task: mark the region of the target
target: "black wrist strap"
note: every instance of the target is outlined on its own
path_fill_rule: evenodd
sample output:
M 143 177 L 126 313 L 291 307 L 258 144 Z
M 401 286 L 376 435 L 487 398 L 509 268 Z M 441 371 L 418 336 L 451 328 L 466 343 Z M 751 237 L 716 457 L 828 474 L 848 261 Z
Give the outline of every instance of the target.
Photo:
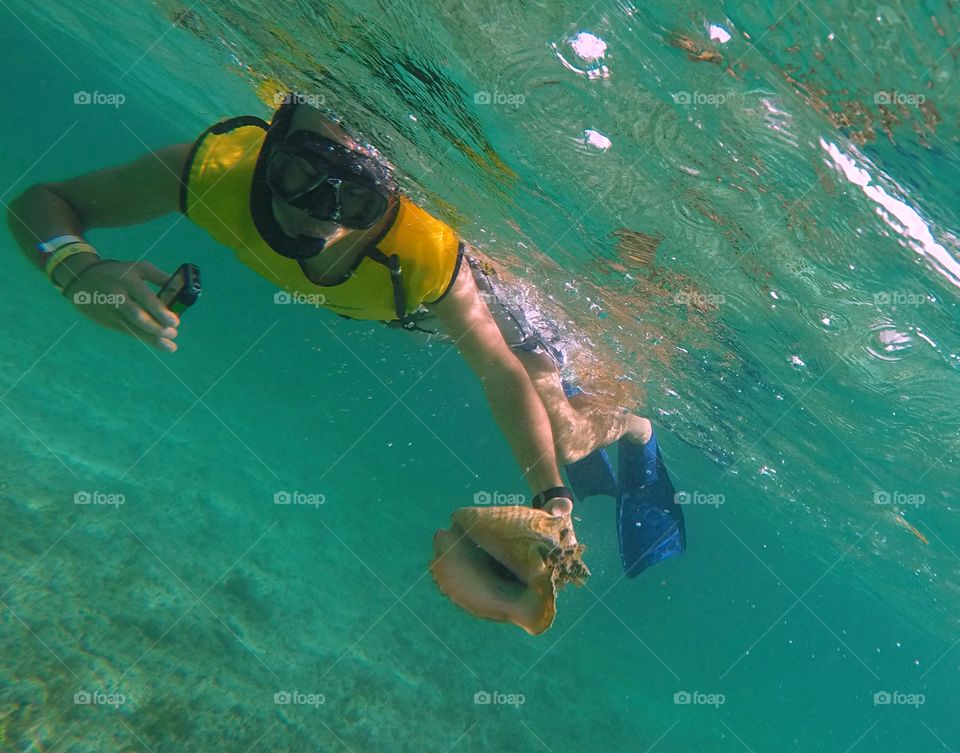
M 550 488 L 536 495 L 532 501 L 532 507 L 536 509 L 542 509 L 546 503 L 552 499 L 559 497 L 567 498 L 573 501 L 573 492 L 568 488 L 564 486 L 560 486 Z

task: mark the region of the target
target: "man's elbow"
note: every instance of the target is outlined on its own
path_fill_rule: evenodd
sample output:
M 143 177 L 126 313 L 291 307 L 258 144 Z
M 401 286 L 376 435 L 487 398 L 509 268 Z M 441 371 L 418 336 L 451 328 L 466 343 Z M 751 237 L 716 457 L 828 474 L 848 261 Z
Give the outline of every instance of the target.
M 24 190 L 7 203 L 7 222 L 11 230 L 21 227 L 28 222 L 28 218 L 36 213 L 38 209 L 49 203 L 54 194 L 48 184 L 39 183 L 30 186 Z
M 36 254 L 36 244 L 45 239 L 38 237 L 39 228 L 49 225 L 49 217 L 62 217 L 64 203 L 58 196 L 50 184 L 39 183 L 30 186 L 6 204 L 6 219 L 9 231 L 23 252 L 31 259 L 39 263 L 39 258 Z
M 25 189 L 13 199 L 9 202 L 8 207 L 13 208 L 17 205 L 25 205 L 42 200 L 49 197 L 51 190 L 48 183 L 38 183 L 30 186 Z
M 12 231 L 21 224 L 18 219 L 22 214 L 25 204 L 29 201 L 29 197 L 40 185 L 34 185 L 25 190 L 6 203 L 6 212 L 7 224 Z
M 33 234 L 28 223 L 28 218 L 34 214 L 34 208 L 42 199 L 42 194 L 45 189 L 43 184 L 35 184 L 26 189 L 6 204 L 6 220 L 9 231 L 22 247 L 25 238 L 28 243 Z

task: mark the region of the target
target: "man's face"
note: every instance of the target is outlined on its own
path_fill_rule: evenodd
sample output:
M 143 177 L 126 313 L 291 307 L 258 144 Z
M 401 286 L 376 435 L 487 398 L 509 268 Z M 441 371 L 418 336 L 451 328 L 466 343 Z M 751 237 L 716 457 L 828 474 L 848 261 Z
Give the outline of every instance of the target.
M 348 234 L 350 230 L 337 223 L 318 219 L 278 198 L 274 197 L 272 201 L 274 215 L 283 232 L 291 238 L 307 237 L 312 238 L 325 238 L 328 244 Z M 328 126 L 318 112 L 308 107 L 299 107 L 291 123 L 290 132 L 301 130 L 311 131 L 349 147 L 355 146 L 346 134 Z
M 290 205 L 274 197 L 272 204 L 274 215 L 279 225 L 286 235 L 294 239 L 302 237 L 317 238 L 325 238 L 329 243 L 344 236 L 351 231 L 339 224 L 314 218 L 305 212 Z

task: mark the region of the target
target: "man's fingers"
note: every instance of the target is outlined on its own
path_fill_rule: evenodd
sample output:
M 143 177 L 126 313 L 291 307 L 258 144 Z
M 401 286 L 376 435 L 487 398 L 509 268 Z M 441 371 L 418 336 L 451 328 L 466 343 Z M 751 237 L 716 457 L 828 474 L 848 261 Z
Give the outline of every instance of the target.
M 178 346 L 169 338 L 152 334 L 120 321 L 113 328 L 126 333 L 145 343 L 150 346 L 166 352 L 175 352 Z
M 572 513 L 573 507 L 572 501 L 564 497 L 557 497 L 548 501 L 543 510 L 552 515 L 568 515 Z
M 151 315 L 154 320 L 164 326 L 175 327 L 179 325 L 179 317 L 167 308 L 152 290 L 141 280 L 130 282 L 127 289 L 129 293 L 140 307 Z
M 179 326 L 179 318 L 164 305 L 150 288 L 142 282 L 131 281 L 131 293 L 140 304 L 158 321 L 168 326 Z M 149 262 L 142 261 L 133 265 L 141 279 L 161 287 L 170 279 L 171 275 L 165 272 Z
M 135 303 L 128 301 L 119 307 L 120 314 L 131 325 L 135 333 L 142 333 L 153 338 L 162 337 L 169 339 L 176 337 L 176 328 L 164 326 L 146 311 Z
M 171 274 L 164 272 L 150 262 L 142 261 L 133 265 L 133 267 L 140 275 L 144 279 L 157 285 L 161 286 L 167 282 L 171 276 Z

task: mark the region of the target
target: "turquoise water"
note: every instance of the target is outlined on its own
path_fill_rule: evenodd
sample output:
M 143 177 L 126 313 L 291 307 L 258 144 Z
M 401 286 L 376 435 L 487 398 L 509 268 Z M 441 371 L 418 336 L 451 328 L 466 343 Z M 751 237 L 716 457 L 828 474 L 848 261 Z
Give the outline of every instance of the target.
M 35 4 L 7 0 L 0 7 L 7 118 L 0 196 L 6 203 L 27 186 L 130 160 L 147 149 L 190 140 L 212 121 L 238 113 L 266 115 L 274 81 L 317 94 L 396 163 L 412 196 L 537 289 L 585 349 L 572 373 L 593 391 L 619 392 L 656 421 L 676 486 L 724 502 L 687 508 L 688 553 L 627 582 L 620 575 L 610 500 L 595 498 L 576 507 L 592 579 L 561 594 L 557 623 L 541 638 L 470 618 L 438 593 L 427 572 L 433 532 L 480 490 L 527 491 L 474 379 L 455 352 L 303 307 L 276 307 L 269 284 L 231 262 L 232 255 L 177 217 L 89 235 L 105 257 L 149 260 L 167 270 L 188 259 L 204 268 L 204 299 L 185 316 L 177 355 L 163 356 L 81 319 L 4 238 L 11 272 L 5 294 L 0 529 L 0 746 L 5 751 L 622 751 L 960 751 L 957 703 L 960 526 L 956 522 L 959 331 L 957 11 L 938 3 L 604 4 L 544 3 L 266 3 Z M 653 271 L 616 246 L 620 227 L 660 239 Z M 279 489 L 325 495 L 323 506 L 275 506 Z M 124 95 L 122 106 L 73 104 L 77 91 Z M 124 496 L 122 505 L 75 505 L 83 491 Z M 514 696 L 515 705 L 474 703 L 482 691 Z M 283 691 L 301 693 L 297 705 L 273 702 Z M 75 703 L 82 692 L 102 694 L 98 704 Z M 697 693 L 697 703 L 675 703 L 675 693 Z

